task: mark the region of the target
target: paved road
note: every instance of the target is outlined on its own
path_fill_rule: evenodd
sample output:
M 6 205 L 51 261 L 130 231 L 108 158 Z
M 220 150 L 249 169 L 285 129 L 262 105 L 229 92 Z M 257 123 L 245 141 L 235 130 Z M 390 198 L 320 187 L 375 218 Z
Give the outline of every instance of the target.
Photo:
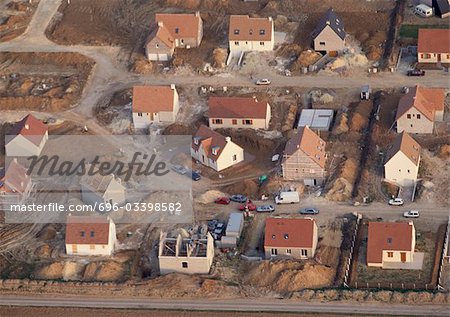
M 134 298 L 130 299 L 122 298 L 94 298 L 90 297 L 62 298 L 57 297 L 47 298 L 42 296 L 38 297 L 14 296 L 3 296 L 0 299 L 0 305 L 7 306 L 30 306 L 63 307 L 104 308 L 151 309 L 199 310 L 210 311 L 239 311 L 256 312 L 260 311 L 271 312 L 293 312 L 316 313 L 352 314 L 367 315 L 372 314 L 395 315 L 420 316 L 448 316 L 448 306 L 444 305 L 397 305 L 391 304 L 387 305 L 377 304 L 372 305 L 364 304 L 355 305 L 351 303 L 318 303 L 302 302 L 291 300 L 279 300 L 265 299 L 255 300 L 251 299 L 217 300 L 167 300 Z

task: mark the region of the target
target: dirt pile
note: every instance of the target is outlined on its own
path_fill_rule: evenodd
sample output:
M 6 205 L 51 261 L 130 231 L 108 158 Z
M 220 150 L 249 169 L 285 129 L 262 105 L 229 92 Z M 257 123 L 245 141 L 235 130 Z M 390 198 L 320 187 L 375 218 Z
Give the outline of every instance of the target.
M 297 261 L 287 260 L 285 261 L 264 261 L 253 266 L 244 276 L 243 283 L 257 287 L 263 287 L 281 293 L 295 291 L 306 288 L 314 288 L 330 286 L 334 278 L 335 271 L 331 268 L 321 265 L 308 262 L 305 263 Z
M 441 146 L 438 151 L 438 156 L 443 159 L 448 159 L 450 156 L 450 145 L 446 144 L 445 144 Z
M 138 74 L 142 74 L 145 75 L 153 73 L 154 69 L 154 64 L 150 61 L 148 60 L 144 57 L 139 57 L 133 61 L 131 68 L 131 71 Z
M 259 187 L 256 180 L 249 179 L 229 185 L 225 186 L 221 188 L 222 191 L 231 194 L 229 195 L 237 194 L 241 194 L 251 198 L 256 198 L 258 197 Z
M 225 196 L 227 195 L 222 192 L 217 190 L 210 190 L 200 195 L 196 200 L 198 203 L 203 204 L 208 204 L 213 203 L 215 199 L 219 197 Z
M 303 50 L 301 46 L 297 44 L 293 43 L 288 43 L 290 44 L 283 44 L 279 46 L 276 52 L 276 55 L 285 58 L 290 58 L 294 56 L 294 57 L 300 55 L 300 54 Z
M 39 247 L 35 250 L 34 255 L 40 258 L 50 258 L 53 250 L 48 244 L 45 244 Z
M 36 269 L 34 273 L 34 277 L 37 279 L 52 280 L 62 279 L 63 275 L 64 263 L 60 262 L 56 262 L 46 265 L 44 265 Z
M 311 50 L 307 50 L 302 52 L 301 52 L 296 61 L 292 64 L 291 69 L 293 71 L 300 71 L 303 67 L 307 67 L 317 62 L 322 56 L 320 53 Z
M 350 130 L 354 132 L 362 132 L 367 126 L 369 121 L 369 117 L 372 109 L 372 103 L 371 101 L 363 100 L 363 101 L 350 105 L 352 106 L 354 110 L 351 118 L 349 126 L 350 126 Z
M 332 130 L 332 134 L 335 135 L 339 135 L 345 133 L 349 131 L 348 120 L 348 114 L 343 112 L 339 114 L 336 119 L 336 122 Z
M 225 67 L 227 56 L 227 50 L 223 48 L 215 48 L 213 52 L 213 61 L 212 65 L 213 67 L 221 69 Z
M 2 21 L 4 22 L 0 24 L 0 42 L 8 41 L 17 37 L 23 33 L 26 29 L 33 16 L 36 9 L 38 5 L 39 1 L 24 1 L 20 2 L 16 1 L 10 1 L 5 7 L 10 11 L 16 11 L 12 15 L 6 16 L 6 20 Z M 1 3 L 0 6 L 4 6 Z
M 348 200 L 351 196 L 357 175 L 358 165 L 356 159 L 348 158 L 341 167 L 340 171 L 339 176 L 333 183 L 331 187 L 328 191 L 326 195 L 326 199 L 333 201 L 344 201 Z

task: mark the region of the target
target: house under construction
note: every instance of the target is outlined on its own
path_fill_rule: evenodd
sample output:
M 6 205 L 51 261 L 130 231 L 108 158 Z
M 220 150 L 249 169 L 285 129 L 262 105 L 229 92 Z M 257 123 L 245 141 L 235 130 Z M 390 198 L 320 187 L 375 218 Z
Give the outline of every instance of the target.
M 202 234 L 195 233 L 189 236 L 185 233 L 180 233 L 175 237 L 167 237 L 167 233 L 160 232 L 160 238 L 158 256 L 159 260 L 160 274 L 166 274 L 176 272 L 190 274 L 208 274 L 212 264 L 214 256 L 214 241 L 210 233 Z

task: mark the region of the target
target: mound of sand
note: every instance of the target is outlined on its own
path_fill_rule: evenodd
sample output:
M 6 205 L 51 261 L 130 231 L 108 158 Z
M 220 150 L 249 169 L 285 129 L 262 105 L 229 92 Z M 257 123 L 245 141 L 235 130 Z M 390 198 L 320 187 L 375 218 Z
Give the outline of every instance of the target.
M 42 266 L 36 269 L 34 273 L 34 277 L 37 279 L 52 280 L 58 279 L 62 279 L 63 275 L 64 264 L 60 262 L 57 262 Z
M 246 197 L 255 198 L 259 195 L 258 194 L 259 187 L 256 181 L 251 179 L 247 179 L 247 180 L 223 187 L 222 190 L 227 193 L 231 194 L 242 194 L 248 196 Z
M 339 177 L 334 181 L 332 187 L 328 191 L 326 195 L 326 199 L 333 201 L 345 201 L 349 199 L 353 190 L 355 180 L 356 180 L 358 164 L 357 164 L 356 160 L 350 158 L 345 161 L 341 169 Z
M 348 117 L 347 113 L 342 113 L 338 115 L 336 119 L 336 123 L 333 128 L 332 133 L 333 135 L 337 135 L 348 132 L 349 130 L 348 121 Z
M 198 203 L 205 204 L 213 203 L 215 199 L 222 196 L 226 196 L 227 195 L 222 192 L 217 190 L 209 190 L 198 197 L 196 200 Z
M 221 69 L 225 67 L 227 56 L 227 50 L 223 48 L 215 48 L 213 52 L 213 61 L 212 65 L 213 67 Z
M 39 247 L 35 250 L 34 255 L 41 258 L 50 258 L 53 250 L 48 244 L 45 244 Z
M 320 90 L 312 90 L 309 94 L 311 99 L 313 103 L 323 104 L 327 104 L 333 102 L 334 98 L 335 97 L 331 94 L 333 93 L 325 92 L 324 92 Z
M 338 58 L 330 64 L 330 69 L 335 70 L 335 69 L 346 68 L 361 67 L 366 66 L 368 65 L 368 61 L 367 57 L 363 54 L 348 54 Z
M 291 70 L 296 71 L 300 71 L 302 67 L 307 67 L 317 62 L 322 56 L 320 53 L 310 50 L 306 50 L 302 52 L 301 52 L 296 61 L 292 64 L 291 69 Z
M 63 279 L 66 280 L 81 280 L 85 266 L 85 264 L 76 262 L 66 262 L 64 266 L 63 273 Z
M 283 261 L 264 261 L 255 265 L 244 275 L 243 282 L 252 286 L 260 287 L 264 287 L 277 292 L 288 292 L 295 291 L 306 288 L 317 288 L 329 286 L 333 281 L 335 273 L 334 269 L 321 265 L 308 262 L 307 263 L 289 260 Z

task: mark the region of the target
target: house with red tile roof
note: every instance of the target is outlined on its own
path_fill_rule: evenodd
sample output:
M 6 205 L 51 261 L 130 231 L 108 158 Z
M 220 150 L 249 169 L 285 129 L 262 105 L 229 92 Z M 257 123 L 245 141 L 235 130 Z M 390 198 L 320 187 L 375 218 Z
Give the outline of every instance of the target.
M 210 97 L 208 101 L 209 111 L 208 109 L 209 125 L 212 129 L 221 128 L 243 128 L 264 129 L 268 129 L 271 117 L 271 109 L 267 101 L 261 101 L 254 97 Z
M 315 133 L 307 126 L 301 127 L 287 143 L 283 154 L 282 165 L 283 178 L 290 180 L 302 180 L 305 185 L 315 186 L 323 183 L 325 176 L 325 165 L 327 156 L 325 151 L 326 143 Z
M 212 168 L 218 172 L 244 161 L 244 150 L 238 145 L 231 141 L 231 137 L 226 137 L 212 130 L 204 125 L 201 125 L 193 137 L 191 148 L 191 155 L 193 159 L 208 167 Z
M 420 133 L 433 133 L 434 127 L 434 122 L 439 121 L 443 121 L 444 111 L 445 94 L 444 89 L 438 88 L 427 88 L 417 85 L 410 89 L 400 100 L 398 105 L 396 117 L 397 127 L 397 132 Z
M 0 205 L 3 205 L 3 210 L 9 210 L 9 206 L 12 204 L 22 204 L 28 197 L 31 191 L 32 187 L 32 183 L 31 178 L 27 173 L 27 169 L 17 161 L 17 158 L 14 158 L 9 164 L 6 168 L 4 174 L 0 176 Z
M 132 109 L 133 124 L 136 129 L 147 129 L 151 123 L 170 123 L 175 122 L 179 109 L 179 96 L 174 84 L 167 86 L 153 86 L 149 85 L 143 86 L 133 86 Z
M 390 148 L 388 149 L 384 166 L 385 172 L 385 178 L 389 181 L 393 182 L 401 186 L 412 186 L 416 182 L 420 163 L 421 155 L 420 157 L 421 148 L 419 144 L 409 135 L 404 131 L 397 135 L 397 136 Z
M 251 51 L 272 51 L 274 47 L 274 26 L 272 17 L 264 18 L 254 18 L 247 15 L 231 15 L 229 23 L 229 34 L 228 34 L 230 53 L 231 56 L 239 56 L 241 53 Z
M 277 258 L 290 258 L 301 259 L 312 258 L 314 256 L 318 241 L 318 228 L 314 219 L 310 218 L 282 218 L 275 217 L 271 218 L 267 218 L 265 224 L 264 247 L 265 255 L 266 259 Z
M 156 24 L 153 28 L 149 36 L 145 45 L 146 56 L 149 60 L 156 61 L 167 61 L 172 58 L 175 48 L 185 48 L 187 49 L 197 47 L 200 45 L 203 35 L 203 22 L 199 12 L 192 14 L 156 13 L 155 20 Z
M 69 255 L 104 255 L 112 255 L 116 242 L 116 228 L 114 222 L 109 217 L 103 216 L 73 216 L 69 214 L 66 224 L 65 241 L 66 253 Z
M 5 145 L 6 155 L 12 157 L 39 156 L 48 139 L 48 128 L 44 123 L 30 114 L 14 125 L 11 131 L 8 132 L 5 138 Z
M 408 268 L 409 264 L 414 261 L 415 247 L 415 228 L 413 222 L 406 223 L 394 222 L 369 222 L 368 227 L 367 254 L 367 265 L 370 266 L 385 268 L 392 267 L 394 263 L 396 268 Z
M 418 36 L 418 49 L 417 47 L 418 61 L 419 63 L 428 64 L 432 64 L 441 63 L 450 64 L 450 29 L 419 29 Z

